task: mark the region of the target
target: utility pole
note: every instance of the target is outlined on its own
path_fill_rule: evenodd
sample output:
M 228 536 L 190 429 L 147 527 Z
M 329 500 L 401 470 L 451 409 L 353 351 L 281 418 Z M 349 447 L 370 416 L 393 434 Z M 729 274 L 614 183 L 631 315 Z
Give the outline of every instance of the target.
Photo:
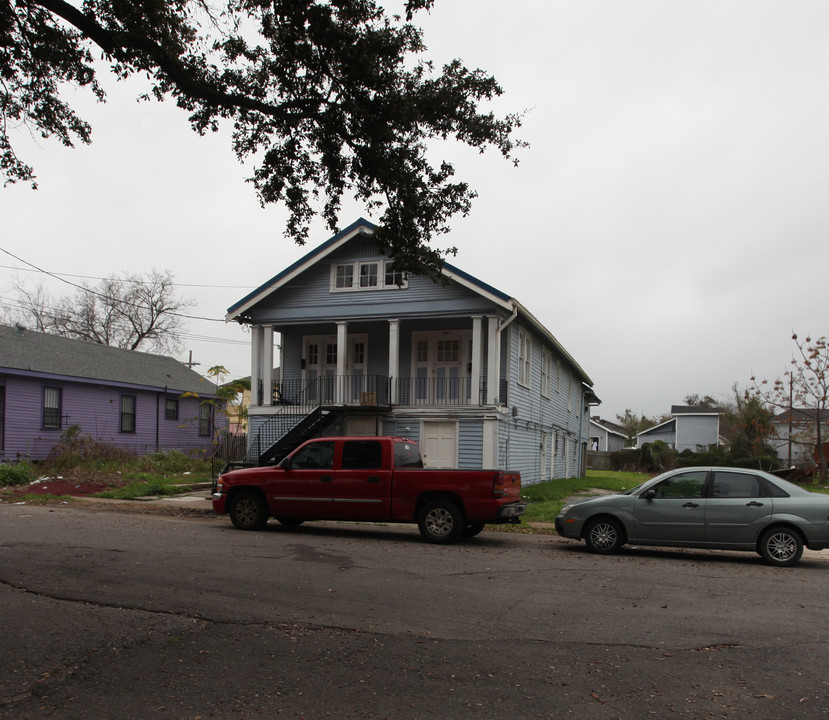
M 189 352 L 189 361 L 185 363 L 184 363 L 187 367 L 191 369 L 196 365 L 200 365 L 200 363 L 198 362 L 194 362 L 193 359 L 193 354 L 192 350 L 190 351 Z

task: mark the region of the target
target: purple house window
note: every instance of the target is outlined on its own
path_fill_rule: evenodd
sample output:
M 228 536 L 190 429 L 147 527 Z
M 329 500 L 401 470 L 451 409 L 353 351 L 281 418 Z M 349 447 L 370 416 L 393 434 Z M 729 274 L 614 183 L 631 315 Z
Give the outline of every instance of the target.
M 212 407 L 208 404 L 203 404 L 199 406 L 199 436 L 208 436 L 212 434 Z
M 125 433 L 134 433 L 136 430 L 136 397 L 131 395 L 122 395 L 121 400 L 120 427 L 120 432 Z
M 61 425 L 62 397 L 62 392 L 61 388 L 53 387 L 43 387 L 43 400 L 42 427 L 45 429 L 60 429 Z
M 169 397 L 166 401 L 165 410 L 165 418 L 168 420 L 178 420 L 179 414 L 179 406 L 178 399 L 169 399 Z

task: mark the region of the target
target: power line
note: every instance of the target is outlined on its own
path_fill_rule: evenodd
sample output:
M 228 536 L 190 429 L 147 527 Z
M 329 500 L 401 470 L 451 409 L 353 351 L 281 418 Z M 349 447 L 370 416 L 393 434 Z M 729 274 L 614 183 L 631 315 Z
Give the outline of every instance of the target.
M 8 255 L 16 260 L 29 266 L 39 272 L 71 286 L 106 300 L 122 302 L 127 305 L 147 310 L 151 310 L 151 308 L 111 297 L 90 288 L 80 285 L 42 268 L 12 253 L 4 248 L 0 247 L 0 251 Z M 173 316 L 196 320 L 202 320 L 212 322 L 225 322 L 224 319 L 190 315 L 173 311 L 168 311 L 168 314 Z
M 104 281 L 103 280 L 113 281 L 118 283 L 137 282 L 140 284 L 150 284 L 149 281 L 137 280 L 133 281 L 110 277 L 106 277 L 83 275 L 68 273 L 52 273 L 51 276 L 59 279 L 65 277 Z M 219 285 L 213 284 L 207 285 L 199 284 L 177 283 L 170 283 L 177 287 L 186 287 L 211 289 L 215 288 L 228 289 L 236 289 L 250 291 L 251 285 Z M 25 272 L 45 272 L 38 269 L 27 268 L 23 268 L 15 266 L 0 265 L 0 268 L 20 271 Z

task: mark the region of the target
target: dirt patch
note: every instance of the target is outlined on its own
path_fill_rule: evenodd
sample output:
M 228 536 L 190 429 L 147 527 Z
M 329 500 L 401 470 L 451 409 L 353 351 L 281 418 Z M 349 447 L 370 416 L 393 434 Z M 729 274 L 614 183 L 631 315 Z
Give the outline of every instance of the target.
M 81 482 L 59 478 L 55 479 L 48 478 L 26 485 L 10 488 L 14 494 L 21 495 L 33 494 L 38 495 L 67 495 L 75 497 L 84 497 L 107 490 L 112 487 L 112 483 L 103 483 Z

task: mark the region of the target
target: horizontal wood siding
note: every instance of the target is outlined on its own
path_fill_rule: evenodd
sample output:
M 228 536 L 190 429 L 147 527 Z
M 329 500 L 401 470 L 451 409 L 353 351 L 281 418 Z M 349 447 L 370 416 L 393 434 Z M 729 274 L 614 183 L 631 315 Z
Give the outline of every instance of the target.
M 165 420 L 165 399 L 179 396 L 102 385 L 63 381 L 42 380 L 8 375 L 6 385 L 6 439 L 4 457 L 13 459 L 20 458 L 44 459 L 60 440 L 63 433 L 69 426 L 78 425 L 81 433 L 96 441 L 141 454 L 152 451 L 174 449 L 190 452 L 204 453 L 211 450 L 211 438 L 199 437 L 198 409 L 199 398 L 179 398 L 179 420 Z M 42 395 L 44 386 L 61 388 L 61 429 L 42 429 Z M 130 395 L 136 398 L 136 431 L 132 433 L 120 433 L 121 395 Z M 217 422 L 222 423 L 221 414 Z
M 577 475 L 580 467 L 581 447 L 587 440 L 588 417 L 584 413 L 581 382 L 561 356 L 552 347 L 552 371 L 549 398 L 541 394 L 541 367 L 543 343 L 539 335 L 533 335 L 529 386 L 519 385 L 518 380 L 519 354 L 520 350 L 519 333 L 520 323 L 516 322 L 510 325 L 509 336 L 505 343 L 507 347 L 504 375 L 508 379 L 510 391 L 508 406 L 512 414 L 514 408 L 516 413 L 511 421 L 506 421 L 501 433 L 502 441 L 508 443 L 508 452 L 503 452 L 504 458 L 508 457 L 513 469 L 522 469 L 522 480 L 526 485 L 541 481 L 540 448 L 544 431 L 550 433 L 550 456 L 546 472 L 553 478 L 564 477 L 568 471 L 564 451 L 564 439 L 569 437 L 571 441 L 570 474 Z M 559 439 L 558 453 L 552 458 L 552 448 L 556 434 Z M 557 383 L 556 372 L 562 373 Z
M 679 415 L 675 418 L 676 426 L 676 450 L 680 452 L 686 449 L 696 452 L 718 444 L 718 416 L 712 415 Z
M 251 311 L 255 323 L 291 324 L 326 320 L 401 317 L 429 314 L 456 315 L 491 312 L 492 304 L 480 295 L 454 283 L 445 286 L 436 283 L 427 277 L 409 277 L 408 287 L 344 292 L 330 292 L 331 265 L 341 263 L 359 261 L 376 261 L 382 263 L 383 258 L 378 256 L 374 241 L 358 237 L 309 268 L 298 277 L 266 298 Z M 436 302 L 440 303 L 438 311 Z
M 462 419 L 458 425 L 458 467 L 462 469 L 483 469 L 483 420 L 477 419 Z

